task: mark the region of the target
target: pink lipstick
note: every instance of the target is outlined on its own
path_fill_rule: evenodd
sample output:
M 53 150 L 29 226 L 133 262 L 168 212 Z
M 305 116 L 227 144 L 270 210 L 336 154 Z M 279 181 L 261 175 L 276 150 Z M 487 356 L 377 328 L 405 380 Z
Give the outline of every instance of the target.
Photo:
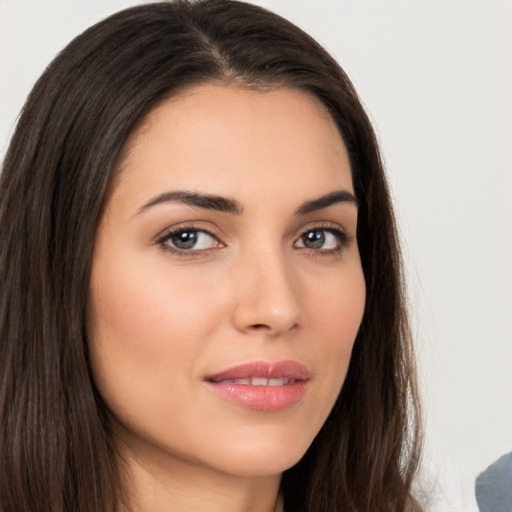
M 310 377 L 309 371 L 305 366 L 293 361 L 281 361 L 273 363 L 259 361 L 237 366 L 207 377 L 205 380 L 210 389 L 227 399 L 239 405 L 252 409 L 264 411 L 277 411 L 285 409 L 300 401 L 304 394 Z

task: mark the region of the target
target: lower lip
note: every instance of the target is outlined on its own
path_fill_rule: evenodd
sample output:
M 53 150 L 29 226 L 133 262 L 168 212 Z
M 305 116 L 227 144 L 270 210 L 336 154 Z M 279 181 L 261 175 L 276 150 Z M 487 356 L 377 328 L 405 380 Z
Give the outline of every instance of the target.
M 208 386 L 217 393 L 227 399 L 241 406 L 251 409 L 270 412 L 283 410 L 299 402 L 305 394 L 307 381 L 296 381 L 292 383 L 280 386 L 257 386 L 240 384 L 215 382 L 207 382 Z

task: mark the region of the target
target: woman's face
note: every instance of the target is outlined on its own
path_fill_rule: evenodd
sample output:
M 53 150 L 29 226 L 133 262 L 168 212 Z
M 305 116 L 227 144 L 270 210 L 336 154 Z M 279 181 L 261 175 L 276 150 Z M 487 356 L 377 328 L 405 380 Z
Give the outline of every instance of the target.
M 336 126 L 318 101 L 304 93 L 283 88 L 265 92 L 207 85 L 193 88 L 158 106 L 128 142 L 126 154 L 99 226 L 93 258 L 89 326 L 89 343 L 95 383 L 109 410 L 117 439 L 133 459 L 161 462 L 174 469 L 192 467 L 244 476 L 277 474 L 298 462 L 327 418 L 343 384 L 365 303 L 365 287 L 356 240 L 357 211 L 347 153 Z

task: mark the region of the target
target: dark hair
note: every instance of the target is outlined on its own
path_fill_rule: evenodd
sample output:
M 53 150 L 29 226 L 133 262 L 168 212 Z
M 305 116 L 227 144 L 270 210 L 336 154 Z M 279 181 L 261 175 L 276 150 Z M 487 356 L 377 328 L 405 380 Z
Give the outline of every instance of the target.
M 42 75 L 27 100 L 6 156 L 0 183 L 0 425 L 0 509 L 4 512 L 115 511 L 123 498 L 117 462 L 104 405 L 95 388 L 88 359 L 86 320 L 92 249 L 102 208 L 126 140 L 152 109 L 170 96 L 190 86 L 203 83 L 231 84 L 258 89 L 287 87 L 309 92 L 326 106 L 338 126 L 349 153 L 355 193 L 360 203 L 357 234 L 367 291 L 365 311 L 343 389 L 327 421 L 302 460 L 283 474 L 282 489 L 287 512 L 381 511 L 417 510 L 410 488 L 419 455 L 419 411 L 411 344 L 405 309 L 400 257 L 393 215 L 378 146 L 372 127 L 351 83 L 337 63 L 313 39 L 291 23 L 259 7 L 230 0 L 201 0 L 149 4 L 122 11 L 90 28 L 67 46 Z

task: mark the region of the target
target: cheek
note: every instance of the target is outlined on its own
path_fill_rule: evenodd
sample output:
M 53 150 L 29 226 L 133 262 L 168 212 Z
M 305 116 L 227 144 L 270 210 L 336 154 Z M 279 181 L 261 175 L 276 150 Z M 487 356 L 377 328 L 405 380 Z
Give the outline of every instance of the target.
M 308 315 L 307 322 L 310 327 L 309 333 L 311 337 L 305 340 L 304 349 L 310 351 L 314 344 L 314 353 L 318 358 L 315 368 L 316 378 L 321 387 L 322 406 L 310 413 L 320 427 L 326 419 L 342 388 L 350 362 L 353 345 L 362 320 L 365 304 L 366 293 L 364 277 L 358 259 L 348 269 L 340 269 L 339 274 L 331 273 L 331 278 L 322 280 L 322 286 L 314 286 L 311 281 L 308 286 L 309 292 L 306 310 Z M 318 285 L 318 275 L 316 281 Z
M 339 350 L 343 352 L 351 348 L 361 322 L 365 308 L 366 290 L 363 273 L 357 256 L 352 259 L 346 267 L 341 267 L 335 272 L 326 272 L 325 276 L 314 276 L 309 279 L 307 286 L 308 292 L 303 295 L 308 298 L 307 308 L 308 322 L 324 334 L 320 338 L 326 341 L 334 351 Z
M 90 316 L 92 331 L 97 339 L 109 339 L 109 345 L 113 344 L 116 340 L 135 350 L 139 349 L 145 352 L 152 346 L 160 342 L 173 346 L 173 340 L 180 339 L 180 332 L 184 330 L 189 342 L 185 345 L 190 349 L 196 338 L 192 333 L 202 331 L 197 319 L 199 311 L 208 311 L 204 308 L 208 303 L 207 291 L 188 275 L 180 272 L 169 273 L 162 266 L 125 258 L 104 265 L 93 272 L 91 282 L 92 307 Z M 181 345 L 176 342 L 176 349 Z
M 364 278 L 361 270 L 350 273 L 349 277 L 345 276 L 342 284 L 337 287 L 332 287 L 326 295 L 324 301 L 325 306 L 321 309 L 319 321 L 325 325 L 326 332 L 325 339 L 330 340 L 333 352 L 338 356 L 338 361 L 342 361 L 345 371 L 348 366 L 353 345 L 363 317 L 366 295 Z
M 162 396 L 167 395 L 167 400 L 172 401 L 183 382 L 189 379 L 195 368 L 194 364 L 213 330 L 216 312 L 206 308 L 208 295 L 184 277 L 179 279 L 180 273 L 175 273 L 172 282 L 159 266 L 124 261 L 118 258 L 117 262 L 94 268 L 91 281 L 91 299 L 88 330 L 92 369 L 96 384 L 104 400 L 117 415 L 123 416 L 126 411 L 135 404 L 142 409 L 137 414 L 142 417 L 162 410 L 161 404 Z M 203 311 L 202 322 L 198 322 L 198 311 Z

